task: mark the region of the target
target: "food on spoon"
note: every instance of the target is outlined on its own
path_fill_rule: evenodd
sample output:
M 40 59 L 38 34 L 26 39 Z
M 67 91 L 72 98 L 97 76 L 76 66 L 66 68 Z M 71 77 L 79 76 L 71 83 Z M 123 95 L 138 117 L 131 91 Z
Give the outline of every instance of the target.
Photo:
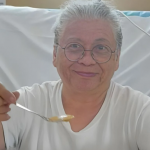
M 63 121 L 66 121 L 67 122 L 74 118 L 74 116 L 72 115 L 68 115 L 65 117 L 63 117 Z
M 64 115 L 59 117 L 55 116 L 48 119 L 53 122 L 62 121 L 68 122 L 75 117 L 72 115 Z

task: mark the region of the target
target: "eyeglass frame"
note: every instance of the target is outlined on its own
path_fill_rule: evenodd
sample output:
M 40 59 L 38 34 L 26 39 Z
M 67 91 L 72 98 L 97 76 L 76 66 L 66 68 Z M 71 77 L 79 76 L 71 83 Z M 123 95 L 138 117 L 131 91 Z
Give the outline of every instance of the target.
M 95 61 L 100 64 L 107 63 L 111 58 L 113 53 L 114 54 L 117 50 L 117 48 L 115 51 L 111 51 L 113 50 L 108 46 L 107 46 L 110 50 L 111 54 L 109 59 L 105 62 L 99 62 L 96 60 L 95 59 L 92 52 L 93 52 L 93 49 L 97 46 L 99 45 L 94 46 L 91 50 L 86 50 L 81 44 L 77 43 L 68 43 L 64 48 L 62 47 L 57 43 L 56 42 L 56 46 L 60 46 L 60 48 L 64 50 L 64 53 L 66 57 L 69 61 L 76 62 L 84 57 L 85 51 L 91 51 L 91 56 L 93 59 Z M 81 46 L 82 46 L 83 50 L 84 50 L 82 55 L 81 56 L 81 57 L 76 60 L 70 60 L 66 55 L 65 51 L 66 47 L 70 44 L 77 44 Z

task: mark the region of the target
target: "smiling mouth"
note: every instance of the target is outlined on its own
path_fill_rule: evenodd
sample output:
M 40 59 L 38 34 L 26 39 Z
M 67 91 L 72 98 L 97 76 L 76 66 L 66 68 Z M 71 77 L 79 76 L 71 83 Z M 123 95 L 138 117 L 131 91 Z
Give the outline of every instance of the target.
M 74 71 L 79 75 L 85 77 L 92 77 L 96 76 L 97 73 L 85 72 L 80 72 Z

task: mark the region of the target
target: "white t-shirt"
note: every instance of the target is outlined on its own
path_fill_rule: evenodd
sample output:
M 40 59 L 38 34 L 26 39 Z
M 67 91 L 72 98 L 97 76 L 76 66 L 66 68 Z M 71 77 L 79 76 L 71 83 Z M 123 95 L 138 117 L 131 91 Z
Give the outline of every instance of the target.
M 10 120 L 3 123 L 4 132 L 7 149 L 9 146 L 14 147 L 19 144 L 20 150 L 150 150 L 150 98 L 140 92 L 134 90 L 129 87 L 124 87 L 111 81 L 110 87 L 107 93 L 106 98 L 100 110 L 96 116 L 85 128 L 78 132 L 72 132 L 69 122 L 59 122 L 55 123 L 47 122 L 43 120 L 39 117 L 35 115 L 25 111 L 13 105 L 10 114 L 12 116 Z M 61 94 L 62 88 L 62 84 L 61 80 L 58 81 L 46 82 L 41 85 L 36 84 L 31 87 L 24 87 L 19 90 L 20 96 L 18 103 L 32 110 L 37 112 L 42 115 L 48 117 L 65 114 L 62 103 Z

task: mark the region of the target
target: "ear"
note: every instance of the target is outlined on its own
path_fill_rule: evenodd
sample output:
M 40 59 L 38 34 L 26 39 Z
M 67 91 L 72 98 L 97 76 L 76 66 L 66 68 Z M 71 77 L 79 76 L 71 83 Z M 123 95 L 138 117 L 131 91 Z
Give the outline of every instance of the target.
M 119 66 L 120 53 L 120 51 L 119 49 L 115 57 L 116 64 L 115 65 L 115 71 L 118 70 Z
M 53 63 L 54 67 L 56 67 L 57 59 L 56 61 L 57 53 L 57 48 L 54 44 L 53 55 Z

